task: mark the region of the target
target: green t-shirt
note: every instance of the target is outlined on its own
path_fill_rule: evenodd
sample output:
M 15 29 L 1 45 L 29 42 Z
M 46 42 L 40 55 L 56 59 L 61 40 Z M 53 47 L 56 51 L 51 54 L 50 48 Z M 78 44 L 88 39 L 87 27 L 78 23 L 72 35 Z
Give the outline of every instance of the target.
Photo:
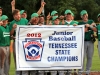
M 69 25 L 78 24 L 78 22 L 73 20 L 70 22 L 70 24 L 65 21 L 65 25 Z
M 8 24 L 6 27 L 0 26 L 0 46 L 9 46 L 10 44 L 10 32 Z
M 85 36 L 84 40 L 87 41 L 91 41 L 91 35 L 94 34 L 93 29 L 92 31 L 89 27 L 88 29 L 88 32 L 85 32 Z M 78 25 L 81 25 L 90 24 L 90 25 L 95 21 L 91 20 L 86 21 L 88 22 L 83 22 L 83 21 L 78 23 Z
M 97 35 L 99 42 L 100 40 L 100 24 L 98 25 L 97 25 L 96 29 L 97 27 Z
M 14 20 L 10 23 L 10 32 L 12 29 L 14 24 L 21 25 L 27 25 L 28 24 L 28 20 L 24 18 L 22 18 L 18 21 Z M 17 32 L 14 32 L 14 37 L 16 33 Z

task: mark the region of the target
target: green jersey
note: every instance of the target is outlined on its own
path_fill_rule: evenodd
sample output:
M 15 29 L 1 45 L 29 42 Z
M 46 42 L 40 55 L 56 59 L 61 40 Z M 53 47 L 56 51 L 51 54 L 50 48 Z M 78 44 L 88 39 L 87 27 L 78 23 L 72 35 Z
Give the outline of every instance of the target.
M 28 20 L 24 18 L 22 18 L 18 21 L 14 20 L 10 23 L 10 32 L 12 29 L 14 24 L 21 25 L 27 25 L 28 24 Z M 17 32 L 14 32 L 14 37 L 16 33 Z
M 4 26 L 0 26 L 0 46 L 9 46 L 10 44 L 10 33 L 9 26 L 3 27 Z
M 92 31 L 89 27 L 88 30 L 88 32 L 85 32 L 85 36 L 84 40 L 87 41 L 91 41 L 92 38 L 90 37 L 94 34 L 93 29 Z M 95 21 L 91 20 L 86 21 L 88 22 L 83 22 L 83 21 L 78 23 L 78 25 L 81 25 L 90 24 L 90 25 Z
M 100 40 L 100 24 L 98 25 L 97 25 L 96 29 L 97 27 L 97 35 L 99 42 Z
M 78 22 L 73 20 L 69 23 L 66 21 L 65 20 L 65 25 L 69 25 L 78 24 Z

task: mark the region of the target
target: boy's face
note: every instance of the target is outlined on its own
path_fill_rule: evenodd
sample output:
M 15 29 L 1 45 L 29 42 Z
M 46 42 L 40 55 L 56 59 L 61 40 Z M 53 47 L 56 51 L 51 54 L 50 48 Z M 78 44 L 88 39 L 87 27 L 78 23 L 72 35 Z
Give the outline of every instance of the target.
M 39 20 L 40 23 L 43 23 L 44 21 L 44 17 L 40 17 Z
M 20 12 L 17 13 L 13 16 L 16 21 L 19 21 L 21 18 Z
M 88 14 L 85 14 L 82 16 L 81 17 L 83 21 L 87 21 L 88 19 Z
M 5 21 L 1 21 L 4 23 L 1 25 L 5 27 L 8 23 L 8 20 L 3 20 Z
M 27 13 L 23 13 L 21 16 L 21 18 L 27 18 Z
M 100 17 L 98 17 L 98 22 L 100 22 Z
M 2 14 L 2 9 L 0 9 L 0 17 Z
M 67 21 L 68 20 L 72 20 L 72 15 L 69 13 L 65 15 Z
M 35 17 L 31 19 L 31 23 L 34 25 L 37 25 L 39 21 L 39 17 Z
M 61 20 L 57 19 L 55 21 L 54 19 L 54 24 L 57 25 L 59 25 L 60 21 Z

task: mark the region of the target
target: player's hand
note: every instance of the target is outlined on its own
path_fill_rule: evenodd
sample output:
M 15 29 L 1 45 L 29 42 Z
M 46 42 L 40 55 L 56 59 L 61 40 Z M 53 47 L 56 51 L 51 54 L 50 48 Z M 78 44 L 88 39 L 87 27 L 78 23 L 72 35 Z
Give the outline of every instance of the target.
M 88 28 L 86 26 L 85 31 L 86 32 L 88 32 Z
M 85 24 L 86 27 L 90 27 L 90 25 L 89 24 Z
M 64 16 L 62 15 L 58 18 L 61 20 L 65 19 L 64 18 Z
M 13 27 L 13 29 L 16 29 L 17 28 L 17 24 L 14 24 Z
M 47 20 L 50 20 L 51 16 L 50 15 L 50 11 L 49 14 L 47 16 Z
M 77 24 L 73 24 L 73 26 L 77 26 Z
M 37 25 L 42 26 L 44 24 L 39 24 Z
M 11 3 L 12 6 L 15 6 L 15 0 L 13 0 Z
M 41 6 L 44 7 L 46 3 L 45 2 L 41 2 Z
M 66 24 L 65 23 L 64 18 L 62 21 L 62 25 Z
M 52 22 L 50 20 L 49 25 L 52 25 Z
M 94 27 L 97 25 L 94 23 L 90 24 Z

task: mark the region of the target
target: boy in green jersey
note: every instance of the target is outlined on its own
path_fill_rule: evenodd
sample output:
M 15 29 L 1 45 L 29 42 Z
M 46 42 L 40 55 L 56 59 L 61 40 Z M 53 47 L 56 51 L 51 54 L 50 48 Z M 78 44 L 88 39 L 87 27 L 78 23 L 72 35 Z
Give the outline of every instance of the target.
M 98 14 L 97 19 L 99 23 L 96 27 L 97 28 L 97 32 L 98 44 L 98 48 L 99 58 L 100 56 L 100 14 Z
M 79 70 L 79 75 L 82 75 L 82 71 L 84 70 L 84 66 L 85 56 L 87 58 L 86 67 L 86 75 L 89 75 L 92 63 L 92 59 L 94 51 L 94 44 L 93 35 L 95 30 L 96 32 L 96 28 L 92 26 L 96 25 L 95 24 L 93 20 L 89 20 L 88 18 L 88 14 L 86 10 L 82 10 L 80 14 L 82 19 L 81 23 L 80 21 L 79 24 L 80 25 L 85 25 L 85 31 L 84 44 L 84 54 L 83 61 L 83 65 L 81 70 Z
M 1 18 L 2 23 L 3 22 L 1 26 L 0 27 L 0 75 L 9 75 L 10 61 L 10 46 L 9 48 L 10 44 L 10 32 L 8 24 L 8 17 L 6 15 L 2 15 Z
M 78 23 L 78 22 L 73 20 L 74 18 L 73 17 L 74 15 L 71 10 L 67 9 L 65 12 L 65 25 L 77 25 Z
M 21 18 L 20 11 L 17 9 L 15 9 L 12 14 L 13 14 L 13 16 L 14 20 L 11 22 L 9 26 L 10 26 L 10 35 L 13 36 L 13 41 L 14 39 L 15 41 L 16 31 L 17 24 L 18 25 L 27 25 L 28 21 L 24 18 Z M 15 43 L 14 45 L 13 49 L 14 51 L 13 50 L 14 58 L 15 64 L 16 62 L 16 55 L 15 51 L 16 53 L 15 49 Z M 22 71 L 22 75 L 28 75 L 28 72 L 26 71 Z M 16 71 L 16 75 L 20 75 L 21 72 L 20 71 Z M 16 42 L 14 41 L 14 43 Z

